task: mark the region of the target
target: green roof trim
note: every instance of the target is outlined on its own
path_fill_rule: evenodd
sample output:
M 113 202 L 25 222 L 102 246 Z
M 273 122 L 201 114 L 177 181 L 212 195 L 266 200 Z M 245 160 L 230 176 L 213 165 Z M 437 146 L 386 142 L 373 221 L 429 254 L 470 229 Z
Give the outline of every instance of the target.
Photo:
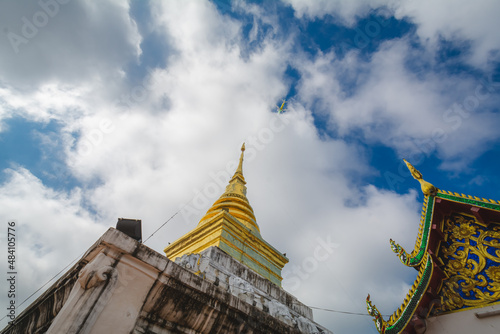
M 420 281 L 416 289 L 407 305 L 400 316 L 393 325 L 389 326 L 385 329 L 385 334 L 396 334 L 401 332 L 407 325 L 412 318 L 416 310 L 423 295 L 426 291 L 429 285 L 432 276 L 433 268 L 433 262 L 431 256 L 427 253 L 427 262 L 423 273 Z
M 434 202 L 434 198 L 432 195 L 429 199 L 425 216 L 424 224 L 420 246 L 417 255 L 413 257 L 409 257 L 407 261 L 407 265 L 412 266 L 412 267 L 417 266 L 421 263 L 427 248 L 431 227 L 432 220 L 433 214 Z
M 372 315 L 378 331 L 382 334 L 396 334 L 400 333 L 405 329 L 415 313 L 425 292 L 426 292 L 432 277 L 434 265 L 430 254 L 426 252 L 425 265 L 421 267 L 418 275 L 412 287 L 408 293 L 406 298 L 407 302 L 400 307 L 401 308 L 391 316 L 388 321 L 383 320 L 382 316 L 376 306 L 372 305 L 369 294 L 367 298 L 367 308 L 368 314 Z
M 414 250 L 409 254 L 400 245 L 395 243 L 392 239 L 390 240 L 391 248 L 398 255 L 401 262 L 407 266 L 414 267 L 418 267 L 421 263 L 424 257 L 427 250 L 429 238 L 431 230 L 432 216 L 433 218 L 434 200 L 435 196 L 426 196 L 423 209 L 421 221 L 419 231 L 419 237 L 416 242 Z
M 436 195 L 436 197 L 437 197 L 461 203 L 473 205 L 479 207 L 500 211 L 500 205 L 495 204 L 493 203 L 489 203 L 479 200 L 472 199 L 459 196 L 458 196 L 447 194 L 441 192 Z

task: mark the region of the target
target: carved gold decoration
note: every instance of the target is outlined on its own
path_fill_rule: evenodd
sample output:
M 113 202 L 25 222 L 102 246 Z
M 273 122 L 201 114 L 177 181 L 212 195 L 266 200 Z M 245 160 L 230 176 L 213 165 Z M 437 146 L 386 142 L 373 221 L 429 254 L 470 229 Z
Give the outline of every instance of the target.
M 453 227 L 452 232 L 453 237 L 457 238 L 455 239 L 460 239 L 469 238 L 475 234 L 476 234 L 476 227 L 475 227 L 468 223 L 462 223 L 461 225 Z
M 488 227 L 480 223 L 472 216 L 460 213 L 454 213 L 445 219 L 444 228 L 444 233 L 449 235 L 447 243 L 442 246 L 441 250 L 444 263 L 443 269 L 448 278 L 444 280 L 441 295 L 443 299 L 443 305 L 435 313 L 447 312 L 470 307 L 476 307 L 499 301 L 500 297 L 500 226 Z
M 500 282 L 500 267 L 498 266 L 494 266 L 496 267 L 491 267 L 487 269 L 485 271 L 489 278 L 493 280 L 495 282 Z

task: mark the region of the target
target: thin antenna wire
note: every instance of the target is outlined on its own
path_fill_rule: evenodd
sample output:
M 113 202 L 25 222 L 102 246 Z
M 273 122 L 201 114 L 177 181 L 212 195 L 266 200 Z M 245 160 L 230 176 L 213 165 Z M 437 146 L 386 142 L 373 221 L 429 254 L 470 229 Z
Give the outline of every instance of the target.
M 20 307 L 34 295 L 51 282 L 59 275 L 71 265 L 74 263 L 86 253 L 82 252 L 78 257 L 73 260 L 56 274 L 45 283 L 39 288 L 27 297 L 24 301 L 20 303 L 17 307 Z M 148 238 L 143 241 L 143 243 L 145 243 L 156 233 L 162 228 L 171 220 L 187 205 L 192 201 L 190 201 L 183 205 L 174 215 L 173 215 L 165 222 L 151 234 Z M 4 317 L 0 319 L 0 322 L 4 320 L 7 316 L 6 314 Z
M 44 284 L 30 295 L 22 302 L 16 307 L 18 308 L 21 306 L 34 295 L 38 292 L 53 280 L 66 269 L 80 258 L 86 253 L 84 252 L 78 256 L 78 257 L 73 260 L 56 274 L 51 278 Z M 3 321 L 7 316 L 7 315 L 0 319 L 0 321 Z
M 362 313 L 343 311 L 334 310 L 322 308 L 310 306 L 308 306 L 312 309 L 314 309 L 326 311 L 330 312 L 339 313 L 353 315 L 371 316 L 370 314 L 366 313 Z M 383 315 L 384 317 L 388 317 L 390 315 Z
M 335 313 L 339 313 L 351 315 L 371 316 L 370 314 L 366 313 L 352 312 L 346 311 L 342 311 L 329 309 L 311 306 L 301 303 L 300 304 L 301 304 L 312 309 L 314 309 L 331 312 Z M 237 287 L 242 290 L 246 292 L 254 292 L 253 288 L 251 290 L 244 287 L 242 288 L 240 285 L 236 285 L 228 283 L 227 284 L 228 287 Z M 204 273 L 205 277 L 207 276 L 210 277 L 215 280 L 217 276 L 210 273 Z M 389 315 L 381 315 L 385 317 L 389 317 Z M 299 303 L 294 302 L 293 303 L 297 304 Z
M 172 219 L 186 206 L 195 198 L 193 196 L 193 199 L 192 199 L 186 203 L 174 214 L 158 228 L 147 238 L 143 241 L 143 245 L 144 244 L 157 232 L 163 227 Z
M 67 265 L 62 269 L 55 275 L 39 288 L 29 296 L 22 302 L 20 303 L 18 307 L 22 305 L 34 295 L 53 280 L 66 269 L 80 258 L 86 253 L 84 251 L 76 258 Z M 352 315 L 371 316 L 369 314 L 345 311 L 341 311 L 311 306 L 307 306 L 310 308 L 329 312 L 338 313 Z M 172 219 L 183 209 L 185 205 L 180 209 L 173 215 L 155 231 L 143 242 L 145 242 Z M 0 321 L 3 321 L 7 316 L 6 314 Z M 233 286 L 235 285 L 229 284 L 227 286 Z M 389 315 L 383 315 L 387 317 Z
M 165 222 L 157 229 L 146 239 L 143 242 L 144 244 L 157 232 L 163 227 L 172 219 L 183 209 L 181 208 Z
M 67 265 L 51 278 L 44 284 L 30 295 L 22 302 L 20 303 L 18 307 L 22 306 L 23 304 L 39 291 L 53 280 L 66 269 L 80 258 L 86 253 L 84 251 L 76 258 Z M 192 201 L 188 201 L 176 212 L 166 221 L 159 227 L 147 238 L 143 241 L 143 245 L 155 234 L 162 228 L 171 220 L 187 205 Z M 335 310 L 317 307 L 309 306 L 311 309 L 315 309 L 329 312 L 347 314 L 351 315 L 355 315 L 370 316 L 369 314 L 353 312 Z M 3 321 L 7 316 L 6 314 L 0 321 Z M 386 316 L 388 315 L 383 315 Z
M 23 304 L 30 298 L 44 287 L 54 279 L 72 264 L 76 262 L 79 259 L 86 253 L 84 252 L 78 256 L 78 257 L 73 260 L 65 267 L 61 270 L 55 275 L 50 279 L 43 285 L 29 296 L 22 302 L 18 305 L 20 306 Z

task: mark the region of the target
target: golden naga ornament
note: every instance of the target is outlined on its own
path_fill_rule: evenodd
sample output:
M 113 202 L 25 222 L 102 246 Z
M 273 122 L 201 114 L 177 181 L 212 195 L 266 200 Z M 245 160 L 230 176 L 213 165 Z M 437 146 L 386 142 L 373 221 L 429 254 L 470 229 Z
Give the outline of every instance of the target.
M 438 190 L 435 186 L 428 182 L 424 180 L 422 175 L 414 166 L 404 159 L 403 159 L 405 163 L 410 171 L 412 176 L 421 184 L 421 189 L 424 195 L 429 196 L 434 196 L 437 194 Z

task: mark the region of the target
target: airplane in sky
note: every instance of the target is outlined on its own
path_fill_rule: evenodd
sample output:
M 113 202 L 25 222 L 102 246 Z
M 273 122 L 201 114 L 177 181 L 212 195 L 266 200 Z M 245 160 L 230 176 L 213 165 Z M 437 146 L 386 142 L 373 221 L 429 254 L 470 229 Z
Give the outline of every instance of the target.
M 286 102 L 285 98 L 282 103 L 281 107 L 276 106 L 278 107 L 277 108 L 278 114 L 283 113 L 281 112 L 286 111 L 286 109 L 284 109 L 284 107 Z

